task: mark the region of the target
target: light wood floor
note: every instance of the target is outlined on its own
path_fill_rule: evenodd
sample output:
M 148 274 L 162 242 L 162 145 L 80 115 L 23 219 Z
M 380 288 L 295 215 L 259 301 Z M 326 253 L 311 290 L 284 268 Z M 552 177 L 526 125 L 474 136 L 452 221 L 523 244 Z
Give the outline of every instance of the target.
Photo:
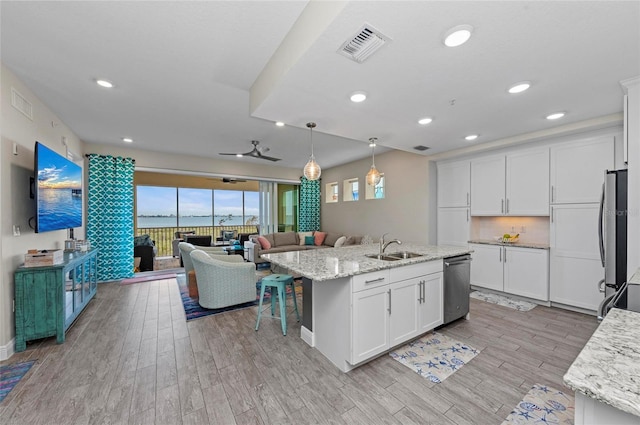
M 256 307 L 186 322 L 175 279 L 122 286 L 116 283 L 100 284 L 96 297 L 69 331 L 65 344 L 56 345 L 54 337 L 28 346 L 27 351 L 15 354 L 7 363 L 38 359 L 28 374 L 0 405 L 0 424 L 306 424 L 500 424 L 535 382 L 570 391 L 562 385 L 562 376 L 597 326 L 596 318 L 562 310 L 540 307 L 525 313 L 471 299 L 471 320 L 456 322 L 442 329 L 444 333 L 482 350 L 471 362 L 440 384 L 433 384 L 385 355 L 347 374 L 341 373 L 325 358 L 299 338 L 299 326 L 289 314 L 289 335 L 282 336 L 278 320 L 263 320 L 259 331 L 254 331 Z

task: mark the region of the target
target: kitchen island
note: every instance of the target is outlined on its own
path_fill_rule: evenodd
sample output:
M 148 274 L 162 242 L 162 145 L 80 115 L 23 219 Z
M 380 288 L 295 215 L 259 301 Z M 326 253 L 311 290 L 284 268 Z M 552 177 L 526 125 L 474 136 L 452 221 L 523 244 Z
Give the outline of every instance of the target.
M 441 324 L 443 319 L 443 259 L 469 253 L 470 249 L 463 247 L 404 244 L 387 249 L 387 252 L 398 251 L 415 253 L 421 256 L 391 261 L 374 259 L 366 256 L 379 253 L 379 245 L 363 245 L 269 254 L 261 256 L 271 263 L 286 269 L 292 274 L 303 276 L 303 320 L 301 328 L 301 338 L 332 361 L 341 371 L 346 372 L 405 342 L 431 330 Z
M 576 392 L 575 424 L 640 424 L 640 331 L 640 313 L 614 308 L 608 312 L 604 319 L 568 370 L 564 377 L 565 384 Z

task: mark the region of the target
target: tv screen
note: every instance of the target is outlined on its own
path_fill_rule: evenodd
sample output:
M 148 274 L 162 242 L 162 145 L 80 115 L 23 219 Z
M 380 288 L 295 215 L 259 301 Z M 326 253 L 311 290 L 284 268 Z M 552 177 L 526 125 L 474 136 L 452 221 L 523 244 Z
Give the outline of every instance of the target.
M 78 165 L 45 146 L 39 142 L 35 143 L 35 175 L 36 222 L 35 231 L 42 232 L 74 228 L 82 225 L 82 208 L 83 204 L 82 189 L 82 168 Z

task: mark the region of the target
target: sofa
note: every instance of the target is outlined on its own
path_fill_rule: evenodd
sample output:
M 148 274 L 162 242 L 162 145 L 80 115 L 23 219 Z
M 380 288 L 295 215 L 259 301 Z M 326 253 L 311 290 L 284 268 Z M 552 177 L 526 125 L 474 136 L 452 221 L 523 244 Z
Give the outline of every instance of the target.
M 140 258 L 140 262 L 138 267 L 138 271 L 153 271 L 154 267 L 154 259 L 157 253 L 157 248 L 154 242 L 147 233 L 146 235 L 134 236 L 134 258 Z
M 248 260 L 257 264 L 262 263 L 267 261 L 259 257 L 263 254 L 306 250 L 353 245 L 360 245 L 363 236 L 351 236 L 340 233 L 315 231 L 309 232 L 296 232 L 290 231 L 259 235 L 253 235 L 249 236 L 249 243 L 245 244 L 248 250 Z M 312 239 L 314 243 L 310 243 Z

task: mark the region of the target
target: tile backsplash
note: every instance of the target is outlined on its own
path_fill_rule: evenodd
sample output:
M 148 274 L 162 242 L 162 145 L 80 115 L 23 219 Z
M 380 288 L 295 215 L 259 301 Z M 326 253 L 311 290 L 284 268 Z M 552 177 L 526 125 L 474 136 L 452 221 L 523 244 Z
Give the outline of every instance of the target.
M 516 234 L 520 234 L 519 238 L 520 242 L 549 244 L 549 216 L 542 217 L 471 217 L 471 239 L 494 239 L 494 237 L 504 235 L 505 233 Z

